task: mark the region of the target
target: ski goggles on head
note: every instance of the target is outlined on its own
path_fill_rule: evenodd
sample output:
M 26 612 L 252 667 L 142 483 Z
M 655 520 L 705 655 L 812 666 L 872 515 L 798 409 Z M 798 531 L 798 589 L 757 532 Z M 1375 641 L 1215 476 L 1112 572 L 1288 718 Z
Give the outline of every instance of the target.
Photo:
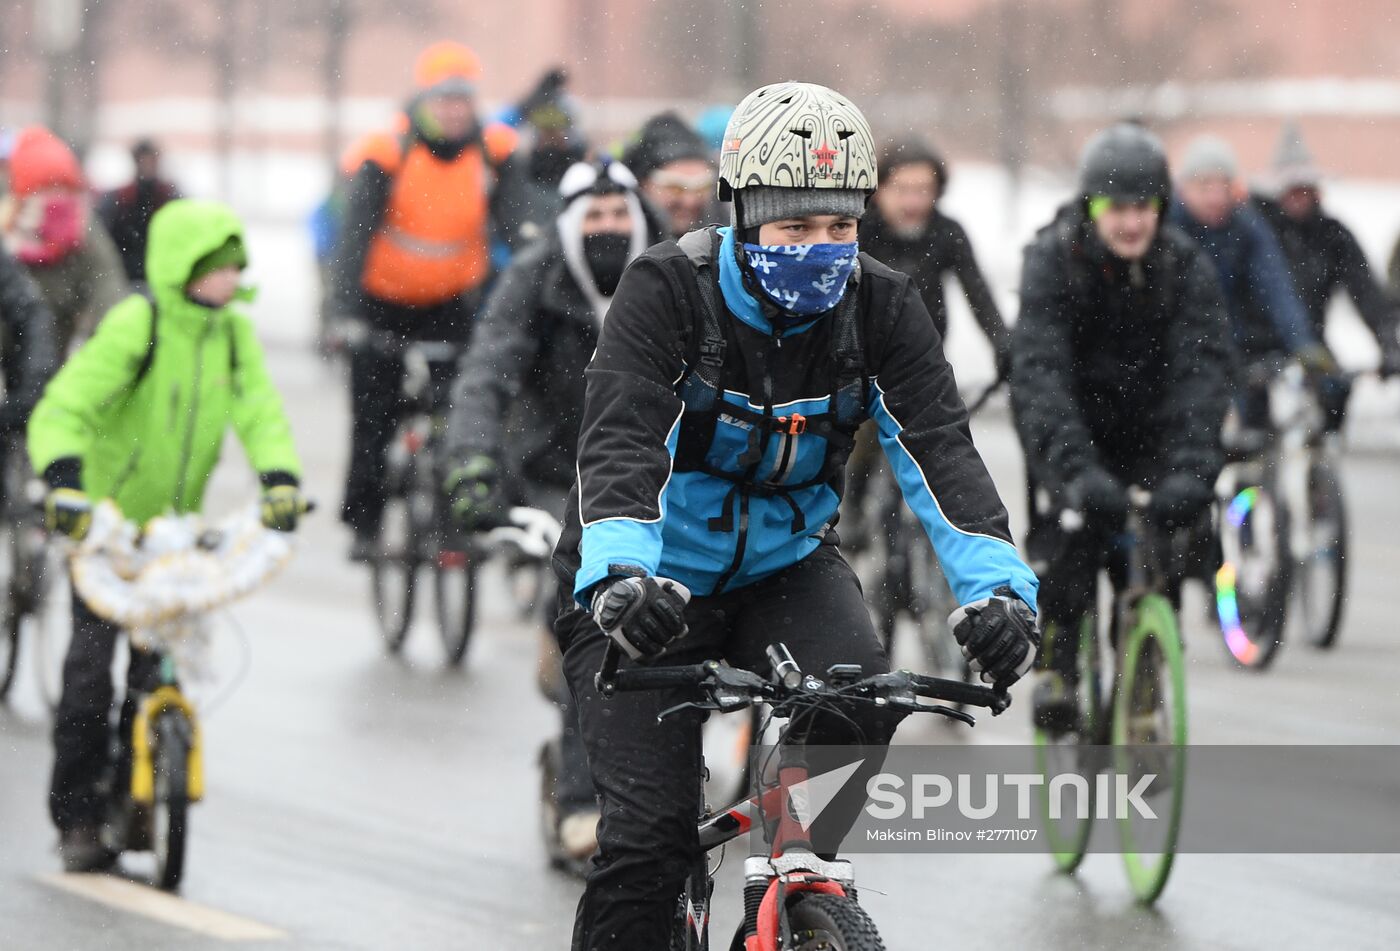
M 619 161 L 604 160 L 599 162 L 578 162 L 571 166 L 562 177 L 558 190 L 560 197 L 566 205 L 586 194 L 596 195 L 634 191 L 639 187 L 635 175 Z

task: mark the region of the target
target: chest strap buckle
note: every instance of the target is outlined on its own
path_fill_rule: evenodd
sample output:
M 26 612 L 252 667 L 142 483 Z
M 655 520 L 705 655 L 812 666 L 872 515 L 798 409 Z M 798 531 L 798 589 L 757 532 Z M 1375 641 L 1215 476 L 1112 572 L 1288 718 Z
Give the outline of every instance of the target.
M 801 414 L 793 413 L 794 414 L 777 417 L 778 432 L 790 436 L 796 436 L 805 433 L 807 424 L 807 418 Z

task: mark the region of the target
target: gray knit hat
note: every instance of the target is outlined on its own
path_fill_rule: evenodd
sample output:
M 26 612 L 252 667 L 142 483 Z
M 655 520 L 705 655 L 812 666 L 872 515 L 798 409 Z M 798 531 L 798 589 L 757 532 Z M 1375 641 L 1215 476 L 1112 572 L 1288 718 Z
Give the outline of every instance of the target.
M 1274 156 L 1273 167 L 1276 188 L 1281 191 L 1299 187 L 1317 187 L 1321 182 L 1323 176 L 1304 140 L 1297 122 L 1290 121 L 1285 124 Z
M 864 214 L 867 197 L 866 192 L 860 189 L 794 188 L 754 185 L 736 192 L 737 200 L 742 206 L 744 228 L 754 228 L 766 223 L 790 218 L 814 215 L 841 215 L 859 218 Z
M 1231 179 L 1238 177 L 1239 165 L 1233 148 L 1224 140 L 1214 136 L 1204 135 L 1195 139 L 1189 144 L 1177 169 L 1178 180 L 1187 180 L 1215 175 L 1222 175 Z

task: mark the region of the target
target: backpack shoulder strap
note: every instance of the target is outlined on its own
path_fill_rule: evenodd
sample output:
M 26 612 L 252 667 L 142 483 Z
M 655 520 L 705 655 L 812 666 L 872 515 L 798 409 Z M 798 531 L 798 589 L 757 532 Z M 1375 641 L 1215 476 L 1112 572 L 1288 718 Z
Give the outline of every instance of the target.
M 686 373 L 681 385 L 680 394 L 689 412 L 702 411 L 712 408 L 717 398 L 721 383 L 727 343 L 721 318 L 719 294 L 715 270 L 721 240 L 716 229 L 687 233 L 676 242 L 688 259 L 695 284 L 697 308 L 698 327 L 693 326 L 689 335 Z

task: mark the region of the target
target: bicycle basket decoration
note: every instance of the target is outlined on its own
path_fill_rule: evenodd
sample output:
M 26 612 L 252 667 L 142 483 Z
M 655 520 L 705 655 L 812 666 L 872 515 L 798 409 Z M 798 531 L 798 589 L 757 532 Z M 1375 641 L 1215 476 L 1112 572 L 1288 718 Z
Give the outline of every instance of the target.
M 257 505 L 247 506 L 211 526 L 196 515 L 156 517 L 141 528 L 126 520 L 116 505 L 104 500 L 95 510 L 91 530 L 72 555 L 70 567 L 74 587 L 95 613 L 128 629 L 137 645 L 164 642 L 181 635 L 191 619 L 240 599 L 262 586 L 286 564 L 295 549 L 291 534 L 266 529 L 261 523 Z

